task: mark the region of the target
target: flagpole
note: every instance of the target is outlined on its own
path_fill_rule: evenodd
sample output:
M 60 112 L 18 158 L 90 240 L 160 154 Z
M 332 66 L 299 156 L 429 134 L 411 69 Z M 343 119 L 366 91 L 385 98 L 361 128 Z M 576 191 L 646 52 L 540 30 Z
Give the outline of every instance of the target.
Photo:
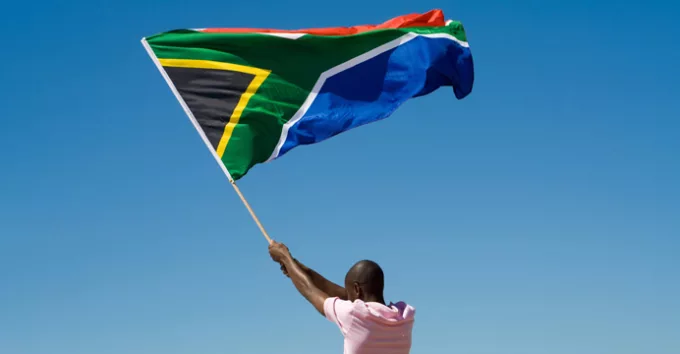
M 241 200 L 249 212 L 251 216 L 255 222 L 265 238 L 269 244 L 272 244 L 272 240 L 264 228 L 262 224 L 244 196 L 236 184 L 234 180 L 230 178 L 230 183 Z
M 207 137 L 200 127 L 198 122 L 191 111 L 158 59 L 145 38 L 143 38 L 141 42 L 168 85 L 183 108 L 186 114 L 199 134 L 206 146 L 213 156 L 227 177 L 230 183 L 245 206 L 265 238 L 271 245 L 272 240 L 266 231 L 242 193 L 224 164 L 221 160 L 217 153 L 210 143 Z

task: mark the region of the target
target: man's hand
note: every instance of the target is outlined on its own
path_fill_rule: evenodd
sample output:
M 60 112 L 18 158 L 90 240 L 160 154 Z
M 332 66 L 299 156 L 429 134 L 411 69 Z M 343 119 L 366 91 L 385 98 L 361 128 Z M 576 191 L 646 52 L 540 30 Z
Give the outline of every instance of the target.
M 281 243 L 274 242 L 269 246 L 270 255 L 274 261 L 280 263 L 280 268 L 282 272 L 286 277 L 290 277 L 287 269 L 282 259 L 280 259 L 281 253 L 290 255 L 289 251 L 285 245 Z
M 285 263 L 292 260 L 292 257 L 287 247 L 283 243 L 279 243 L 274 240 L 269 246 L 269 252 L 272 259 L 276 262 L 280 263 L 282 266 L 282 270 L 285 269 Z

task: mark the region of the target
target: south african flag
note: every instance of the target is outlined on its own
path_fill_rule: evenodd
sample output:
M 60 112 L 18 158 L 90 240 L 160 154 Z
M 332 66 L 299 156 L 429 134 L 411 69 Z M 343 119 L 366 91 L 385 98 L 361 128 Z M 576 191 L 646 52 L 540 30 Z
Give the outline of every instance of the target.
M 473 61 L 463 26 L 460 22 L 445 20 L 442 11 L 434 10 L 424 14 L 414 14 L 398 17 L 379 25 L 293 30 L 230 28 L 176 30 L 144 38 L 143 43 L 208 147 L 232 181 L 242 177 L 256 164 L 276 159 L 297 146 L 316 143 L 353 128 L 385 118 L 408 99 L 428 94 L 442 86 L 450 86 L 459 100 L 471 93 L 474 79 Z

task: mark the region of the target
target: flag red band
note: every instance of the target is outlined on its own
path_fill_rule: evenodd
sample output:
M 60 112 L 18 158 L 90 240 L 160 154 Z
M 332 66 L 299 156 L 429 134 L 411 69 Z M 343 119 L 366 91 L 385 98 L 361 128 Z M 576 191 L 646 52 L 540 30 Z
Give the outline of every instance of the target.
M 446 23 L 442 10 L 436 9 L 423 14 L 412 14 L 396 17 L 378 25 L 361 25 L 349 27 L 320 28 L 293 30 L 262 29 L 252 28 L 215 28 L 201 29 L 200 32 L 213 33 L 247 33 L 251 32 L 268 33 L 296 33 L 326 36 L 334 36 L 351 35 L 374 30 L 419 27 L 435 27 L 444 26 Z

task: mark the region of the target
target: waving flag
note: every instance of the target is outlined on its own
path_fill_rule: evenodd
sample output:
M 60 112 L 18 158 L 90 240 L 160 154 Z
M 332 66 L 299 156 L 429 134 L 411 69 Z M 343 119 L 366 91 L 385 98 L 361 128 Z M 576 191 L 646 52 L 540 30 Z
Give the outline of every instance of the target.
M 232 181 L 241 178 L 256 164 L 276 159 L 297 146 L 317 143 L 343 132 L 387 117 L 403 103 L 409 99 L 427 94 L 443 86 L 451 86 L 456 97 L 461 100 L 471 92 L 474 78 L 473 63 L 463 26 L 460 22 L 446 21 L 440 9 L 423 14 L 415 14 L 398 17 L 379 25 L 297 30 L 230 28 L 177 30 L 143 38 L 143 43 L 208 147 Z

